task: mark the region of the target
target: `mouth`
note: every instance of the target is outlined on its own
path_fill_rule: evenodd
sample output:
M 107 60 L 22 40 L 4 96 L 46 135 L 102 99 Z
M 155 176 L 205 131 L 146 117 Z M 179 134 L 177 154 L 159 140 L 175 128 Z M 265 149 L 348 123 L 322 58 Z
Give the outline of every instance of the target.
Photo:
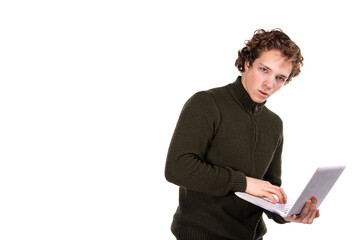
M 267 94 L 267 93 L 260 90 L 257 91 L 259 92 L 261 96 L 266 97 L 270 96 Z

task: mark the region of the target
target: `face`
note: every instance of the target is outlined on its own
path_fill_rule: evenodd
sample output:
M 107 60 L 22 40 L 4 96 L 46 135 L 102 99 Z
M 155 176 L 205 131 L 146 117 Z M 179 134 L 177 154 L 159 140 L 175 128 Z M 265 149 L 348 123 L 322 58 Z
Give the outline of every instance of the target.
M 253 63 L 250 67 L 248 62 L 245 62 L 245 69 L 242 75 L 242 83 L 244 87 L 254 102 L 261 103 L 265 101 L 273 94 L 281 88 L 285 83 L 292 70 L 292 66 L 291 62 L 287 60 L 287 58 L 283 56 L 279 50 L 270 50 L 268 51 L 264 51 Z

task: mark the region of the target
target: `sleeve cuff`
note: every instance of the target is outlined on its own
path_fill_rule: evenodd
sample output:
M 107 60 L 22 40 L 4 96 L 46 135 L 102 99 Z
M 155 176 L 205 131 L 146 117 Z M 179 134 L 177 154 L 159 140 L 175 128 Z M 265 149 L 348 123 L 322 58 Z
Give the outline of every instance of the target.
M 233 171 L 232 174 L 233 175 L 232 178 L 233 182 L 232 189 L 233 192 L 245 192 L 245 191 L 247 187 L 247 183 L 245 174 L 241 172 L 232 170 Z

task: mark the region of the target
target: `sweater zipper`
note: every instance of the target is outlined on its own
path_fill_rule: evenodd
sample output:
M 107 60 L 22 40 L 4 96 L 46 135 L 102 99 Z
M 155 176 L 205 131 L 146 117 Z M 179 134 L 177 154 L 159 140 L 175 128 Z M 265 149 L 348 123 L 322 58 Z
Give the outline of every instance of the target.
M 252 111 L 251 118 L 253 126 L 253 135 L 254 133 L 253 140 L 252 157 L 252 172 L 254 177 L 256 177 L 255 172 L 256 168 L 255 159 L 255 154 L 257 143 L 258 138 L 257 133 L 257 127 L 256 120 L 254 116 L 258 109 L 257 106 L 253 112 Z M 256 234 L 257 229 L 260 221 L 261 221 L 261 217 L 260 217 L 257 222 L 253 233 L 253 238 L 251 239 L 255 240 Z
M 254 117 L 254 113 L 252 113 L 251 116 L 251 118 L 253 126 L 253 135 L 254 133 L 253 140 L 254 138 L 253 143 L 253 144 L 251 156 L 252 160 L 252 171 L 254 178 L 255 176 L 255 171 L 256 167 L 254 166 L 256 166 L 255 161 L 255 153 L 257 142 L 257 128 L 256 121 Z

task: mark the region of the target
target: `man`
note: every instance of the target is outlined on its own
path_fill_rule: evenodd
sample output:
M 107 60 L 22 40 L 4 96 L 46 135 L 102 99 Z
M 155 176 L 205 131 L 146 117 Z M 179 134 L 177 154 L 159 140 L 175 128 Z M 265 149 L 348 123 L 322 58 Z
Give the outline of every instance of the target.
M 317 200 L 315 196 L 306 202 L 300 214 L 285 218 L 273 213 L 266 211 L 235 196 L 234 191 L 246 192 L 255 196 L 267 197 L 275 203 L 275 194 L 281 203 L 286 203 L 287 196 L 281 187 L 281 157 L 283 142 L 282 121 L 277 115 L 269 110 L 265 105 L 268 98 L 299 74 L 303 59 L 299 47 L 284 33 L 278 29 L 270 31 L 258 30 L 239 52 L 235 65 L 242 74 L 238 77 L 236 81 L 226 86 L 196 93 L 187 101 L 182 110 L 169 147 L 165 170 L 165 176 L 167 180 L 179 186 L 179 206 L 175 214 L 171 229 L 176 238 L 180 240 L 191 239 L 195 240 L 230 239 L 260 239 L 266 232 L 266 227 L 262 219 L 263 211 L 270 218 L 279 223 L 294 222 L 311 223 L 320 215 L 317 206 Z

